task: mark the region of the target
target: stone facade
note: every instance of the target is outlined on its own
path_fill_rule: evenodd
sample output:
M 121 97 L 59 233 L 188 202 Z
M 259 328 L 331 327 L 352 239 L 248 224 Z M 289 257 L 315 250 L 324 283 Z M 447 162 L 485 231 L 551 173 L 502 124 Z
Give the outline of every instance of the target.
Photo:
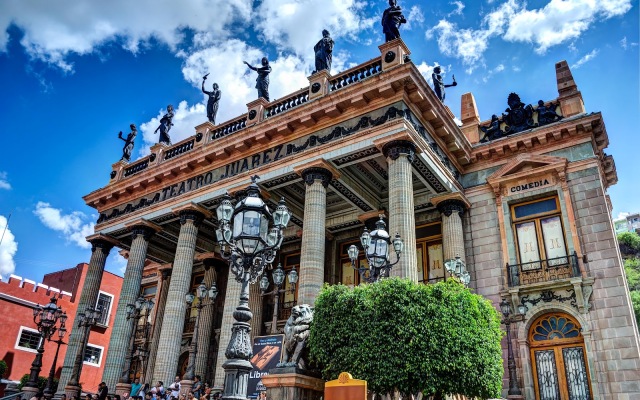
M 522 394 L 509 397 L 535 399 L 551 391 L 564 400 L 571 395 L 597 399 L 639 399 L 640 361 L 638 337 L 613 228 L 606 189 L 617 182 L 614 159 L 603 152 L 609 143 L 601 114 L 586 112 L 581 94 L 565 61 L 556 65 L 557 98 L 543 103 L 542 110 L 513 101 L 511 123 L 520 122 L 519 131 L 500 122 L 497 128 L 479 117 L 473 94 L 462 95 L 462 126 L 456 125 L 453 115 L 437 98 L 408 56 L 409 51 L 399 39 L 380 46 L 381 56 L 333 77 L 324 72 L 309 78 L 310 86 L 269 104 L 263 100 L 250 103 L 246 114 L 215 126 L 207 122 L 196 127 L 196 135 L 169 147 L 160 144 L 151 148 L 152 154 L 132 163 L 115 163 L 108 185 L 84 197 L 101 214 L 95 230 L 132 254 L 140 254 L 140 245 L 133 241 L 129 227 L 144 222 L 158 227 L 149 240 L 141 287 L 143 292 L 156 284 L 157 308 L 151 321 L 150 354 L 142 379 L 170 381 L 184 370 L 193 333 L 193 315 L 184 302 L 184 295 L 203 280 L 209 282 L 208 265 L 216 262 L 216 282 L 223 289 L 208 315 L 200 320 L 210 336 L 200 335 L 196 370 L 217 387 L 223 386 L 225 353 L 241 286 L 217 253 L 215 209 L 226 191 L 239 198 L 253 175 L 259 175 L 261 195 L 272 211 L 283 196 L 292 214 L 277 261 L 287 272 L 295 267 L 301 276 L 295 290 L 281 294 L 277 311 L 272 296 L 262 297 L 256 287 L 251 288 L 252 336 L 269 333 L 274 311 L 280 328 L 296 303 L 313 303 L 324 282 L 357 285 L 360 279 L 346 252 L 353 243 L 360 249 L 356 267 L 368 266 L 358 236 L 383 214 L 392 236 L 399 232 L 405 249 L 390 274 L 426 283 L 448 278 L 444 263 L 459 258 L 470 274 L 470 288 L 498 305 L 505 298 L 517 312 L 510 319 L 515 348 L 516 378 Z M 128 343 L 130 333 L 123 329 L 113 343 Z M 170 284 L 159 282 L 159 271 L 171 272 Z M 392 63 L 383 60 L 388 52 L 399 53 Z M 483 131 L 493 129 L 495 134 L 487 140 Z M 505 397 L 510 383 L 505 373 Z M 140 294 L 133 289 L 122 298 Z M 529 112 L 530 119 L 519 118 Z

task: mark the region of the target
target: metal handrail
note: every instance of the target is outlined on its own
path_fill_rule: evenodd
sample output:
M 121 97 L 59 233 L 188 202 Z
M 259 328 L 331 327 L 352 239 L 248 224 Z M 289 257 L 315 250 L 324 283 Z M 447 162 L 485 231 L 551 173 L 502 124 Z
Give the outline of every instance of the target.
M 509 287 L 517 286 L 541 282 L 545 282 L 580 276 L 580 271 L 577 253 L 575 252 L 570 255 L 542 260 L 518 264 L 507 264 L 508 280 Z
M 0 398 L 0 400 L 6 400 L 21 399 L 24 392 L 20 391 L 21 392 L 14 393 L 10 395 L 5 396 Z

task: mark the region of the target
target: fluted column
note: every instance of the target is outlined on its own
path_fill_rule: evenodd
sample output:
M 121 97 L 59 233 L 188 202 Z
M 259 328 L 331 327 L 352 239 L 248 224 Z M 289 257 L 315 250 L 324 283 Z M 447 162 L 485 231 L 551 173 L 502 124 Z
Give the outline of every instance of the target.
M 242 286 L 240 282 L 237 281 L 234 274 L 229 271 L 223 313 L 223 317 L 221 326 L 217 360 L 215 369 L 214 384 L 215 388 L 220 388 L 224 386 L 225 372 L 222 366 L 226 360 L 225 350 L 231 338 L 232 332 L 232 328 L 234 321 L 233 314 L 238 304 Z
M 130 227 L 133 238 L 124 277 L 113 326 L 103 374 L 103 380 L 109 389 L 121 395 L 129 392 L 131 387 L 128 368 L 125 367 L 125 359 L 130 357 L 131 349 L 130 350 L 131 337 L 134 333 L 136 321 L 127 319 L 127 305 L 133 305 L 140 294 L 141 282 L 150 238 L 160 227 L 145 221 L 141 224 Z
M 262 293 L 259 284 L 250 285 L 249 307 L 253 313 L 253 317 L 250 322 L 251 326 L 251 338 L 253 344 L 253 338 L 260 335 L 262 330 L 263 320 L 263 298 L 261 294 Z
M 184 319 L 187 307 L 185 296 L 189 291 L 190 287 L 198 228 L 205 216 L 203 212 L 190 208 L 179 211 L 181 226 L 173 266 L 171 283 L 168 290 L 164 316 L 157 352 L 161 356 L 156 358 L 153 381 L 173 382 L 179 361 L 181 343 L 184 325 Z
M 146 363 L 146 369 L 140 382 L 151 383 L 148 378 L 153 376 L 161 329 L 162 328 L 167 296 L 170 283 L 171 269 L 165 269 L 161 271 L 161 278 L 158 286 L 159 286 L 155 301 L 155 317 L 153 325 L 153 331 L 149 348 L 149 357 Z
M 388 162 L 389 188 L 389 233 L 392 237 L 398 232 L 404 243 L 404 250 L 401 255 L 400 262 L 391 269 L 390 275 L 406 278 L 417 281 L 418 277 L 417 269 L 414 199 L 413 186 L 412 164 L 416 149 L 412 142 L 403 140 L 395 140 L 383 145 L 383 152 Z
M 462 201 L 457 199 L 447 199 L 438 203 L 437 207 L 442 216 L 443 255 L 445 260 L 453 259 L 459 256 L 462 261 L 466 263 L 465 254 L 464 238 L 463 227 L 461 218 L 466 208 L 466 204 Z
M 78 304 L 74 321 L 78 321 L 78 314 L 84 313 L 88 307 L 95 307 L 97 301 L 103 273 L 106 261 L 110 251 L 114 245 L 113 240 L 102 235 L 96 235 L 86 238 L 92 245 L 92 253 L 80 298 Z M 83 351 L 84 345 L 87 339 L 82 337 L 84 329 L 74 326 L 71 329 L 64 361 L 59 382 L 58 389 L 54 397 L 59 398 L 64 394 L 70 384 L 73 384 L 71 390 L 76 394 L 78 389 L 77 386 L 78 382 L 70 382 L 73 368 L 78 352 Z M 79 367 L 78 380 L 82 366 Z
M 306 184 L 304 211 L 304 218 L 301 249 L 300 275 L 298 289 L 298 304 L 306 304 L 313 305 L 324 281 L 324 259 L 325 253 L 326 203 L 327 187 L 332 178 L 331 171 L 318 167 L 304 169 L 301 174 Z
M 213 323 L 216 309 L 211 299 L 204 300 L 207 305 L 201 310 L 198 331 L 198 339 L 195 366 L 195 375 L 206 376 L 207 360 L 209 356 L 209 350 L 210 342 L 214 328 Z M 205 260 L 205 268 L 204 283 L 209 289 L 214 282 L 216 282 L 217 276 L 215 268 L 212 266 Z

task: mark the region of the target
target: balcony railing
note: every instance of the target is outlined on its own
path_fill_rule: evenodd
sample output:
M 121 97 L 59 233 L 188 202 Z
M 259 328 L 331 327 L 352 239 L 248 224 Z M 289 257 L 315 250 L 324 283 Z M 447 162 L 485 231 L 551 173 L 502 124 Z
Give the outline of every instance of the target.
M 243 114 L 243 115 L 239 117 L 227 122 L 222 124 L 211 132 L 211 140 L 222 138 L 230 134 L 245 128 L 247 120 L 247 114 Z
M 279 114 L 287 111 L 291 109 L 307 102 L 309 98 L 309 88 L 303 88 L 283 99 L 277 100 L 266 108 L 266 118 L 269 118 Z
M 330 80 L 330 91 L 338 90 L 382 72 L 382 60 L 378 57 L 362 65 L 360 65 L 343 72 Z
M 142 171 L 142 170 L 146 169 L 149 165 L 149 157 L 147 157 L 143 159 L 138 161 L 124 169 L 124 174 L 123 172 L 124 177 L 127 177 Z
M 520 264 L 507 265 L 507 269 L 509 277 L 509 286 L 512 287 L 542 282 L 546 282 L 580 276 L 580 271 L 577 254 L 575 252 L 571 255 Z
M 185 142 L 179 143 L 170 148 L 166 150 L 164 156 L 164 160 L 168 160 L 175 157 L 187 152 L 193 149 L 195 142 L 195 138 L 193 138 Z

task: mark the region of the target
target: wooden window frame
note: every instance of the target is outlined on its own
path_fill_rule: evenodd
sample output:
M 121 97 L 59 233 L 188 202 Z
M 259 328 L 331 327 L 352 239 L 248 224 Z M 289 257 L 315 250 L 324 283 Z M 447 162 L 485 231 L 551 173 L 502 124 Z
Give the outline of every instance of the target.
M 425 284 L 429 283 L 429 271 L 428 246 L 438 244 L 443 245 L 443 241 L 442 228 L 440 229 L 441 233 L 440 234 L 424 237 L 416 238 L 416 250 L 421 246 L 424 256 L 422 262 L 422 273 L 423 278 L 420 282 Z M 428 223 L 416 226 L 416 231 L 427 226 L 442 225 L 441 221 L 437 221 Z M 444 272 L 443 281 L 447 278 L 446 270 L 444 270 L 444 264 L 443 267 Z M 444 251 L 444 247 L 442 250 Z

